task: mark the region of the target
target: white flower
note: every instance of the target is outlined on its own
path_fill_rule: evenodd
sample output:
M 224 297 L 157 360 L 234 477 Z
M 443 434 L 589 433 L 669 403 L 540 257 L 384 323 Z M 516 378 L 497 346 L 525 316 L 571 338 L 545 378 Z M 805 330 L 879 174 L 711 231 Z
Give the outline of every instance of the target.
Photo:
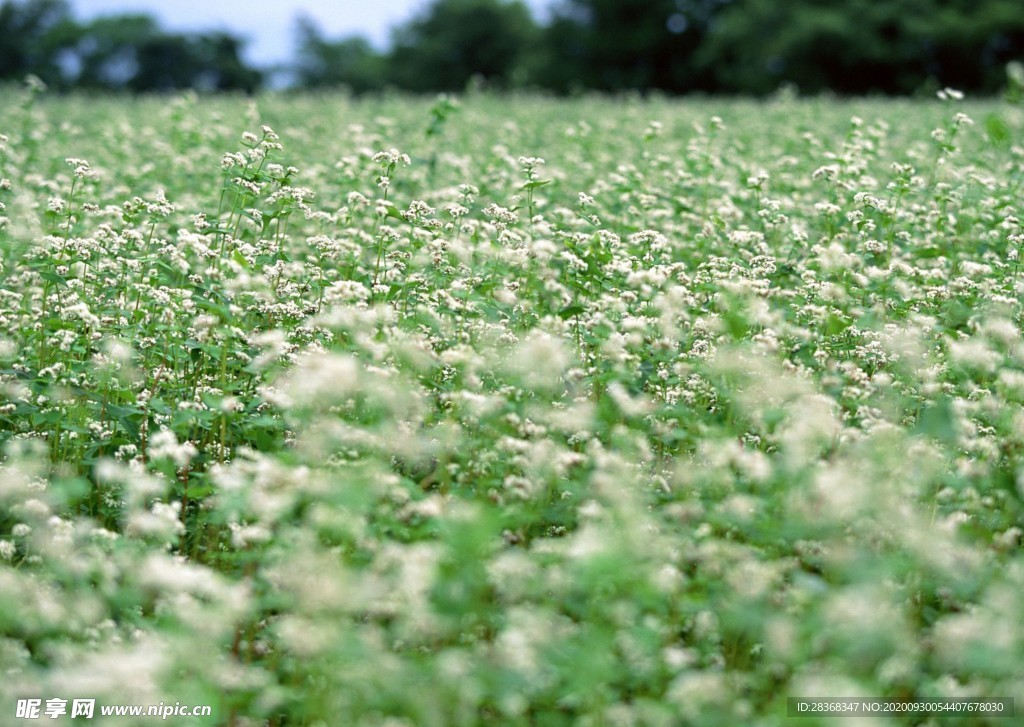
M 533 331 L 513 349 L 504 365 L 505 369 L 518 377 L 528 389 L 551 389 L 557 387 L 563 374 L 572 361 L 571 349 L 562 339 L 542 331 Z
M 384 166 L 389 166 L 401 164 L 403 166 L 410 166 L 411 160 L 408 154 L 402 153 L 396 149 L 392 148 L 393 149 L 376 152 L 372 157 L 373 161 Z
M 198 453 L 197 448 L 190 442 L 179 443 L 174 433 L 167 429 L 163 429 L 151 436 L 149 447 L 149 455 L 153 460 L 170 459 L 180 468 L 187 466 Z

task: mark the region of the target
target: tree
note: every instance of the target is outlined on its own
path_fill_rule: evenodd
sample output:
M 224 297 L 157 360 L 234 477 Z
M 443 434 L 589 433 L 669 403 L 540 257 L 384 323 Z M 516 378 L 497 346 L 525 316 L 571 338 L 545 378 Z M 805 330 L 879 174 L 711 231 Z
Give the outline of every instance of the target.
M 20 80 L 30 73 L 35 74 L 50 85 L 59 86 L 63 79 L 61 64 L 61 51 L 74 41 L 74 26 L 67 0 L 11 0 L 0 5 L 0 79 Z
M 545 30 L 541 56 L 536 76 L 540 84 L 565 92 L 576 86 L 611 91 L 630 89 L 656 89 L 679 92 L 702 88 L 703 81 L 693 63 L 694 54 L 718 8 L 729 0 L 564 0 L 555 10 L 553 20 Z
M 790 0 L 782 4 L 771 0 L 737 0 L 723 8 L 699 52 L 699 61 L 717 88 L 731 92 L 768 93 L 785 83 L 793 83 L 803 92 L 835 91 L 842 93 L 912 93 L 927 84 L 990 92 L 997 90 L 1004 79 L 1004 66 L 1024 49 L 1024 18 L 1018 0 L 893 0 L 881 4 L 872 0 Z
M 200 57 L 204 59 L 204 68 L 196 79 L 195 86 L 201 90 L 205 89 L 218 91 L 237 90 L 252 93 L 259 89 L 265 77 L 262 72 L 249 66 L 242 58 L 244 41 L 237 37 L 223 32 L 204 33 L 197 37 Z
M 358 94 L 381 88 L 385 83 L 385 57 L 376 51 L 365 38 L 357 36 L 332 41 L 325 38 L 310 18 L 301 16 L 296 19 L 298 54 L 296 72 L 296 83 L 305 88 L 345 87 Z
M 924 48 L 925 72 L 940 85 L 994 93 L 1005 85 L 1005 70 L 1007 63 L 1024 58 L 1024 10 L 1018 0 L 940 0 L 932 3 L 919 3 L 918 11 L 907 18 L 907 30 Z
M 212 91 L 237 89 L 253 92 L 261 83 L 261 74 L 245 64 L 241 57 L 242 41 L 226 33 L 178 34 L 164 32 L 151 16 L 140 14 L 101 17 L 83 24 L 72 18 L 67 0 L 11 0 L 0 5 L 0 79 L 20 79 L 31 72 L 55 88 L 79 88 L 142 91 L 157 91 L 190 88 Z
M 252 93 L 261 83 L 261 74 L 245 65 L 240 56 L 242 42 L 233 36 L 223 33 L 185 35 L 161 33 L 142 40 L 135 49 L 137 70 L 127 86 L 134 91 L 163 91 L 193 88 L 203 91 L 219 91 L 240 90 Z
M 536 33 L 536 27 L 528 8 L 519 0 L 435 0 L 422 15 L 397 29 L 393 36 L 393 47 L 389 57 L 389 78 L 400 88 L 418 92 L 463 90 L 472 78 L 479 77 L 495 86 L 510 86 L 518 82 L 526 52 Z
M 156 21 L 148 15 L 127 15 L 100 17 L 81 27 L 78 40 L 72 52 L 78 70 L 72 79 L 77 87 L 99 89 L 129 89 L 139 70 L 139 48 L 156 41 L 160 34 Z
M 204 91 L 242 90 L 250 93 L 260 86 L 261 74 L 245 64 L 241 57 L 242 40 L 225 33 L 189 34 L 168 33 L 162 30 L 153 18 L 147 15 L 122 15 L 99 18 L 81 27 L 75 42 L 66 53 L 77 70 L 68 81 L 78 87 L 85 88 L 155 92 L 192 88 Z

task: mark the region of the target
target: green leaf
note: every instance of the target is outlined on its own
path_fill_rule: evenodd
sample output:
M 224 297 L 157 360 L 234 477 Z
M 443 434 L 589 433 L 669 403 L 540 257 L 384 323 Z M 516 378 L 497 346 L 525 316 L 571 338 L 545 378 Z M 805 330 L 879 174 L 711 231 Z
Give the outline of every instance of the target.
M 986 134 L 991 142 L 995 145 L 1003 147 L 1008 146 L 1012 139 L 1012 131 L 1005 121 L 998 115 L 993 113 L 988 115 L 985 120 L 985 128 Z
M 233 317 L 227 304 L 216 301 L 198 294 L 194 294 L 192 298 L 196 305 L 206 311 L 216 314 L 222 321 L 226 322 L 231 321 Z
M 40 277 L 49 282 L 54 283 L 63 287 L 69 287 L 66 279 L 50 271 L 40 271 L 39 273 Z
M 564 320 L 580 315 L 586 310 L 584 306 L 577 304 L 573 304 L 563 308 L 557 315 Z
M 943 444 L 952 445 L 957 443 L 958 428 L 953 407 L 948 397 L 941 397 L 933 404 L 925 408 L 920 414 L 914 431 L 918 434 L 932 438 Z
M 826 336 L 835 336 L 840 334 L 846 330 L 852 324 L 840 316 L 830 312 L 824 323 L 823 332 Z
M 747 336 L 750 330 L 750 326 L 744 313 L 741 309 L 734 307 L 727 310 L 722 313 L 722 318 L 731 337 L 735 340 L 742 340 Z
M 383 209 L 383 217 L 391 218 L 406 222 L 406 220 L 402 216 L 396 205 L 390 201 L 385 200 L 378 202 L 378 207 Z
M 186 489 L 189 498 L 196 499 L 202 499 L 210 495 L 214 492 L 214 487 L 206 481 L 194 483 L 190 482 Z

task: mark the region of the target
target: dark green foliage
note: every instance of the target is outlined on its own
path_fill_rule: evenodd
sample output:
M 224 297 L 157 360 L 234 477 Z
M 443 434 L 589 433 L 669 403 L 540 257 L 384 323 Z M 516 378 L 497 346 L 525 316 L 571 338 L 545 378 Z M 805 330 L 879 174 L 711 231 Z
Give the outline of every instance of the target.
M 73 19 L 66 0 L 14 0 L 0 4 L 0 79 L 21 80 L 26 74 L 34 74 L 57 89 L 70 87 L 148 92 L 193 88 L 206 91 L 238 90 L 253 91 L 261 84 L 262 74 L 246 65 L 240 56 L 242 40 L 223 32 L 181 34 L 165 32 L 151 16 L 140 14 L 104 16 L 83 24 Z
M 563 91 L 579 88 L 593 88 L 602 90 L 655 89 L 678 92 L 702 88 L 703 82 L 693 63 L 695 53 L 705 36 L 710 20 L 723 4 L 723 0 L 565 0 L 556 7 L 552 21 L 545 30 L 543 55 L 536 67 L 536 81 L 541 85 Z
M 389 77 L 398 87 L 413 91 L 456 91 L 464 89 L 471 79 L 478 76 L 493 85 L 508 86 L 522 79 L 517 75 L 536 29 L 528 9 L 520 0 L 437 0 L 422 15 L 395 30 L 392 49 L 388 59 Z
M 346 87 L 353 92 L 360 93 L 380 88 L 385 81 L 385 61 L 383 55 L 375 51 L 366 39 L 358 36 L 335 40 L 326 39 L 313 21 L 301 15 L 296 21 L 298 51 L 295 82 L 301 87 L 312 88 Z
M 66 0 L 12 0 L 0 3 L 0 79 L 19 79 L 28 73 L 33 73 L 48 83 L 52 83 L 60 78 L 59 57 L 69 40 L 71 21 L 69 8 Z
M 158 27 L 151 17 L 143 15 L 126 15 L 113 17 L 101 17 L 86 25 L 77 27 L 77 39 L 70 52 L 76 60 L 77 74 L 72 70 L 63 78 L 67 83 L 89 88 L 120 88 L 129 86 L 139 71 L 138 50 L 158 40 Z
M 474 80 L 494 88 L 537 87 L 563 94 L 582 90 L 696 92 L 764 95 L 789 86 L 804 94 L 915 94 L 950 87 L 974 93 L 1017 93 L 1012 69 L 1024 59 L 1024 8 L 1018 0 L 713 0 L 550 0 L 550 15 L 540 25 L 522 0 L 431 0 L 417 16 L 394 29 L 390 49 L 377 50 L 363 37 L 326 38 L 309 18 L 297 18 L 296 59 L 288 70 L 296 86 L 304 88 L 345 87 L 358 94 L 390 87 L 417 93 L 462 91 Z M 264 75 L 242 61 L 240 39 L 221 32 L 177 34 L 162 30 L 152 17 L 137 14 L 102 17 L 85 23 L 75 19 L 66 0 L 5 0 L 0 3 L 0 79 L 20 80 L 30 72 L 56 88 L 80 87 L 141 92 L 193 88 L 209 91 L 238 89 L 251 92 L 261 84 Z
M 927 87 L 949 86 L 983 92 L 996 92 L 1004 83 L 1006 63 L 1024 54 L 1024 9 L 1014 0 L 985 0 L 977 3 L 958 0 L 897 0 L 893 2 L 810 0 L 778 3 L 767 0 L 739 0 L 724 7 L 697 53 L 698 64 L 707 71 L 715 89 L 748 93 L 766 93 L 788 83 L 807 93 L 829 90 L 857 94 L 873 93 L 910 94 Z

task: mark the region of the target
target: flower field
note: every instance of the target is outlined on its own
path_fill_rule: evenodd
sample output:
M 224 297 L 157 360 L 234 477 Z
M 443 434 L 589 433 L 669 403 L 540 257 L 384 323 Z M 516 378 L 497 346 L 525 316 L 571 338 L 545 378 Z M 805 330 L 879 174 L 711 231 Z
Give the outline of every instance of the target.
M 1011 725 L 1004 715 L 787 716 L 787 697 L 869 697 L 903 702 L 1024 696 L 1024 361 L 1021 197 L 1024 193 L 1024 108 L 947 93 L 929 101 L 548 99 L 535 96 L 352 100 L 342 96 L 63 98 L 33 88 L 4 90 L 0 107 L 0 724 L 13 724 L 17 699 L 90 697 L 102 704 L 213 704 L 213 717 L 157 720 L 165 725 L 427 727 L 457 726 Z M 47 723 L 154 724 L 153 718 L 65 717 Z

